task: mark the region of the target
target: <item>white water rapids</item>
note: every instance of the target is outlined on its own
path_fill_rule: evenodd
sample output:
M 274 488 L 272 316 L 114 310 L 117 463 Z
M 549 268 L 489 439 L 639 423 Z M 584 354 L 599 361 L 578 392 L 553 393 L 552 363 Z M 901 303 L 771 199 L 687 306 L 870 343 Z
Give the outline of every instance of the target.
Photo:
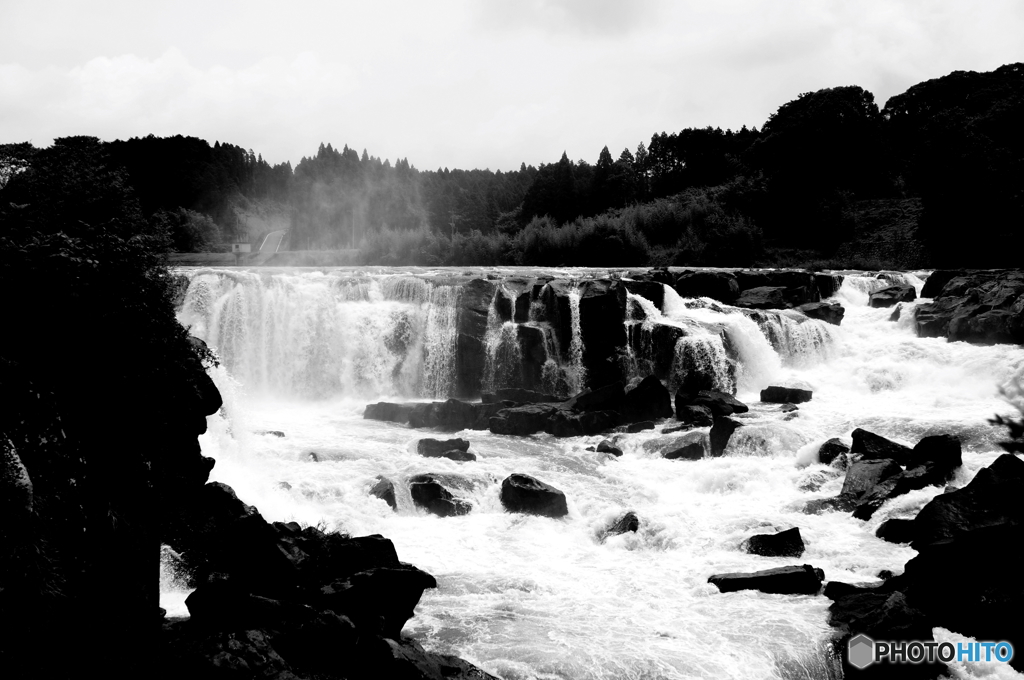
M 445 398 L 454 382 L 455 319 L 459 290 L 397 272 L 187 270 L 191 283 L 178 318 L 217 352 L 222 366 L 211 371 L 226 403 L 200 439 L 204 453 L 217 459 L 211 478 L 229 484 L 269 520 L 295 520 L 357 535 L 380 533 L 394 541 L 399 557 L 435 575 L 439 588 L 426 592 L 404 631 L 433 651 L 456 654 L 505 679 L 828 678 L 826 597 L 770 595 L 752 591 L 723 594 L 706 582 L 710 574 L 806 563 L 823 569 L 828 580 L 871 582 L 882 568 L 898 572 L 916 552 L 873 536 L 883 519 L 911 516 L 941 490 L 935 486 L 891 500 L 866 523 L 844 513 L 802 514 L 805 501 L 838 493 L 843 479 L 815 461 L 819 444 L 861 427 L 911 445 L 926 434 L 953 433 L 963 440 L 965 465 L 953 483 L 960 486 L 997 456 L 1003 432 L 985 422 L 995 414 L 1014 412 L 997 391 L 1024 369 L 1024 347 L 980 346 L 915 337 L 905 308 L 898 323 L 888 321 L 892 310 L 867 308 L 867 293 L 886 284 L 869 275 L 849 275 L 835 298 L 847 309 L 840 328 L 787 312 L 762 324 L 730 307 L 680 298 L 669 288 L 661 311 L 648 304 L 647 321 L 691 330 L 676 352 L 703 351 L 712 364 L 731 351 L 738 396 L 755 416 L 735 434 L 724 457 L 693 462 L 663 459 L 654 449 L 657 431 L 617 436 L 624 455 L 617 459 L 585 450 L 603 438 L 506 437 L 474 430 L 444 435 L 362 418 L 365 404 L 385 400 Z M 566 492 L 570 516 L 560 520 L 504 513 L 499 500 L 500 481 L 515 471 L 534 476 Z M 470 480 L 471 514 L 441 519 L 414 508 L 403 482 L 423 472 L 454 473 Z M 799 559 L 750 556 L 738 547 L 747 536 L 798 526 L 808 549 Z M 430 436 L 468 438 L 479 460 L 466 463 L 417 456 L 414 442 Z M 770 384 L 812 388 L 814 396 L 787 421 L 777 405 L 759 404 L 757 392 Z M 640 517 L 640 531 L 601 540 L 602 530 L 629 509 Z M 367 493 L 378 474 L 396 482 L 398 513 Z M 184 614 L 181 587 L 167 582 L 163 601 L 173 614 Z M 991 670 L 956 667 L 962 678 Z M 279 429 L 285 438 L 259 433 Z

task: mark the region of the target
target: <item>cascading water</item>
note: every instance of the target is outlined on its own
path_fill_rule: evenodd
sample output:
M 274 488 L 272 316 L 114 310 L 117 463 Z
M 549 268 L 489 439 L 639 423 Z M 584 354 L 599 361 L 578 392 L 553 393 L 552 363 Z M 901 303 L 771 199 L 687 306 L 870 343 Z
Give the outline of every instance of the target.
M 610 436 L 625 453 L 617 459 L 588 450 L 602 438 L 504 437 L 481 431 L 462 431 L 479 459 L 468 463 L 419 457 L 414 442 L 438 434 L 361 418 L 366 403 L 388 396 L 429 397 L 443 392 L 455 335 L 455 292 L 397 273 L 255 272 L 194 270 L 180 318 L 217 351 L 223 364 L 211 372 L 226 402 L 201 439 L 204 454 L 217 459 L 211 478 L 230 484 L 269 520 L 293 520 L 359 535 L 381 533 L 394 541 L 400 558 L 437 576 L 438 589 L 426 591 L 405 632 L 434 651 L 457 654 L 506 679 L 729 678 L 835 678 L 827 653 L 829 603 L 825 597 L 768 595 L 752 591 L 722 594 L 706 582 L 709 574 L 779 567 L 794 560 L 748 555 L 739 546 L 749 535 L 798 526 L 808 548 L 799 560 L 823 569 L 829 580 L 872 582 L 881 568 L 899 571 L 915 551 L 874 537 L 882 520 L 912 515 L 942 489 L 932 486 L 891 500 L 866 523 L 844 513 L 802 514 L 806 501 L 838 493 L 843 478 L 815 461 L 819 444 L 861 427 L 912 445 L 923 435 L 949 432 L 964 441 L 964 466 L 951 483 L 961 486 L 998 455 L 1003 432 L 986 423 L 993 414 L 1011 412 L 996 390 L 1024 370 L 1024 349 L 1014 346 L 979 346 L 914 336 L 911 321 L 889 322 L 891 310 L 867 308 L 867 291 L 880 284 L 873 275 L 849 275 L 835 296 L 847 309 L 841 326 L 824 328 L 790 313 L 758 315 L 709 301 L 682 299 L 667 287 L 662 308 L 631 295 L 633 328 L 663 329 L 672 340 L 669 358 L 707 356 L 708 374 L 732 379 L 751 410 L 722 457 L 693 462 L 664 459 L 660 451 L 707 438 L 707 428 L 665 435 L 656 430 Z M 500 481 L 513 472 L 528 473 L 566 492 L 570 515 L 560 520 L 504 513 L 499 500 Z M 406 487 L 409 476 L 431 471 L 461 479 L 459 493 L 474 506 L 469 515 L 442 519 L 415 509 Z M 814 398 L 789 415 L 758 401 L 756 391 L 772 383 L 812 388 Z M 571 335 L 565 363 L 583 368 L 578 298 L 569 297 Z M 379 474 L 393 480 L 398 491 L 398 512 L 366 493 Z M 605 537 L 604 529 L 629 509 L 641 519 L 638 532 Z M 180 612 L 181 586 L 168 576 L 164 604 Z M 634 348 L 636 372 L 658 359 Z M 959 666 L 958 677 L 983 676 L 986 669 Z M 284 438 L 258 434 L 280 429 Z
M 578 285 L 574 285 L 568 295 L 570 311 L 570 321 L 571 337 L 569 349 L 569 364 L 566 376 L 570 394 L 573 394 L 583 390 L 586 385 L 586 370 L 583 358 L 584 347 L 581 328 L 580 306 L 581 294 Z

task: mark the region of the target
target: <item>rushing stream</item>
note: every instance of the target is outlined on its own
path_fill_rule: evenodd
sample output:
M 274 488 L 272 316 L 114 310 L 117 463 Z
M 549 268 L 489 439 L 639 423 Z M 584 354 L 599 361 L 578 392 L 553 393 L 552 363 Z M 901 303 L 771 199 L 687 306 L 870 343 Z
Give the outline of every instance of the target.
M 585 450 L 605 437 L 498 436 L 485 431 L 461 431 L 479 460 L 467 463 L 419 457 L 414 442 L 434 433 L 362 418 L 367 402 L 447 398 L 455 382 L 458 284 L 430 284 L 428 272 L 198 269 L 185 272 L 191 280 L 178 318 L 217 352 L 222 364 L 211 371 L 226 403 L 201 439 L 204 454 L 217 459 L 211 479 L 226 482 L 269 520 L 294 520 L 356 535 L 380 533 L 394 541 L 400 558 L 434 574 L 440 587 L 426 592 L 404 631 L 434 651 L 456 654 L 503 678 L 831 678 L 826 654 L 828 598 L 742 592 L 722 594 L 706 582 L 709 574 L 805 563 L 822 568 L 828 580 L 871 582 L 883 568 L 898 572 L 915 551 L 874 537 L 876 526 L 889 517 L 911 516 L 942 489 L 930 487 L 891 500 L 866 523 L 841 512 L 809 515 L 799 511 L 807 500 L 837 494 L 843 479 L 815 460 L 819 444 L 860 427 L 911 445 L 927 434 L 953 433 L 964 442 L 964 466 L 952 483 L 961 486 L 998 455 L 1002 432 L 986 422 L 994 414 L 1012 411 L 998 390 L 1024 369 L 1024 348 L 1009 345 L 979 346 L 916 337 L 906 308 L 897 322 L 888 321 L 892 310 L 867 307 L 868 292 L 888 284 L 872 275 L 848 275 L 835 297 L 847 310 L 841 327 L 807 320 L 794 311 L 759 319 L 718 303 L 681 298 L 668 287 L 661 308 L 630 292 L 628 326 L 676 326 L 688 331 L 675 347 L 672 378 L 696 364 L 751 407 L 753 418 L 733 438 L 724 457 L 693 462 L 663 459 L 657 448 L 667 437 L 706 437 L 707 428 L 685 435 L 661 435 L 657 430 L 617 436 L 624 455 L 617 459 Z M 570 516 L 560 520 L 504 513 L 499 500 L 500 481 L 514 471 L 530 474 L 566 492 Z M 469 481 L 461 491 L 474 505 L 470 515 L 440 519 L 415 508 L 403 481 L 422 472 L 453 473 Z M 553 334 L 531 316 L 525 325 L 541 329 L 544 385 L 569 393 L 585 386 L 576 292 L 570 347 L 560 349 Z M 515 383 L 518 367 L 515 324 L 488 315 L 486 388 Z M 738 547 L 747 536 L 798 526 L 808 548 L 800 559 L 750 556 Z M 788 420 L 777 405 L 759 403 L 758 391 L 770 384 L 812 389 L 815 397 Z M 398 511 L 366 493 L 380 474 L 396 482 Z M 640 516 L 640 531 L 603 538 L 603 530 L 628 509 Z M 163 599 L 171 614 L 185 614 L 181 591 L 168 581 Z M 634 378 L 643 377 L 647 359 L 641 350 L 629 359 Z M 920 288 L 923 279 L 907 273 L 895 276 Z M 595 273 L 574 269 L 569 275 L 582 278 Z

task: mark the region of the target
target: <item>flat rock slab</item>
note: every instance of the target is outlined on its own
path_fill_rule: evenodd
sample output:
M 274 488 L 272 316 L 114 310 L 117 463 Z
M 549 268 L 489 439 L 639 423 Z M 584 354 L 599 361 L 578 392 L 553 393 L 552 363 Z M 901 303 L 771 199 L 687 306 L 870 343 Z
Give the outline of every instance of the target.
M 789 404 L 797 404 L 807 402 L 812 399 L 812 391 L 795 388 L 790 388 L 779 386 L 770 386 L 760 391 L 760 400 L 763 402 Z
M 814 595 L 820 591 L 824 580 L 824 571 L 806 564 L 789 566 L 748 573 L 728 573 L 712 575 L 707 581 L 717 586 L 722 593 L 744 590 L 755 590 L 772 594 L 801 594 Z

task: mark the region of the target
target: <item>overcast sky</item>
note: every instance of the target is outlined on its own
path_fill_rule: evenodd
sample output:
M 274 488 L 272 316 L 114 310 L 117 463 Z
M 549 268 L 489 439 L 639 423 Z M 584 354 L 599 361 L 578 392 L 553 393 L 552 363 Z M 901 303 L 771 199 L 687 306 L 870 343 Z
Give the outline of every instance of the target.
M 606 144 L 615 156 L 658 133 L 694 126 L 760 126 L 780 105 L 806 91 L 855 83 L 873 92 L 879 105 L 915 83 L 957 70 L 989 70 L 1024 59 L 1024 2 L 1018 0 L 953 1 L 949 0 L 734 0 L 613 2 L 609 0 L 421 0 L 404 2 L 153 0 L 0 0 L 0 142 L 30 141 L 43 147 L 59 136 L 87 134 L 107 140 L 145 135 L 190 135 L 251 148 L 273 164 L 313 154 L 321 142 L 350 146 L 393 161 L 403 156 L 420 169 L 484 167 L 505 170 L 557 160 L 564 149 L 573 160 L 595 161 Z

